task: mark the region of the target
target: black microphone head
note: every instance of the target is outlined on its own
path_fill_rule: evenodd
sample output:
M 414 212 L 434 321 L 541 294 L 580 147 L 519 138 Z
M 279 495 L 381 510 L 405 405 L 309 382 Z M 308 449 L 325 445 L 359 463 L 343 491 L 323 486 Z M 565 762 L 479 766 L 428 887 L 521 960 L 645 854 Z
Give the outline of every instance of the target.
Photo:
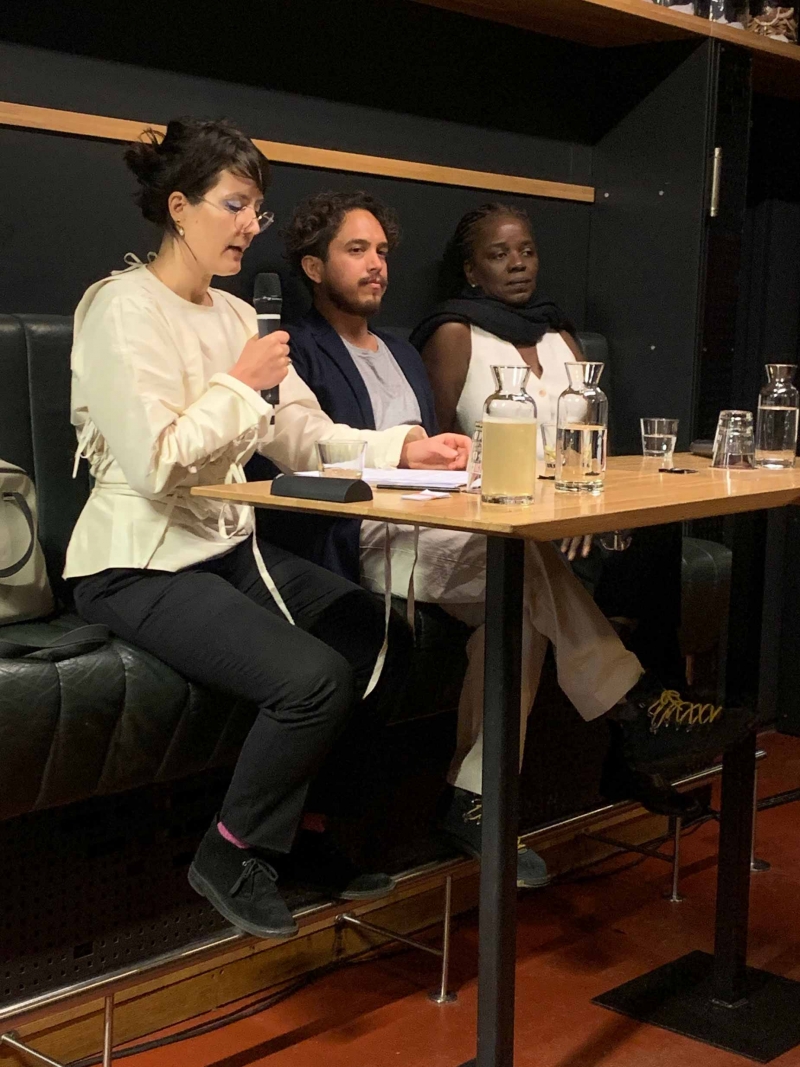
M 277 273 L 270 273 L 264 272 L 256 275 L 254 287 L 254 303 L 262 299 L 266 299 L 272 301 L 276 300 L 280 301 L 282 296 L 280 278 Z

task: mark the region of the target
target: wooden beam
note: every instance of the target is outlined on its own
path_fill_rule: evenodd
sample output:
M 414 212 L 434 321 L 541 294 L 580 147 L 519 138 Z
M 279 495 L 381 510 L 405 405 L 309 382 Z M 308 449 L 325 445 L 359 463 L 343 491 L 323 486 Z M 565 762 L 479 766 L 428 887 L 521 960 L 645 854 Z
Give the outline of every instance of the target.
M 391 177 L 409 180 L 588 203 L 594 202 L 595 192 L 593 187 L 504 174 L 444 166 L 264 140 L 254 139 L 255 143 L 271 161 L 301 166 Z M 162 132 L 166 127 L 143 122 L 46 108 L 16 103 L 0 102 L 0 125 L 127 142 L 138 139 L 148 126 Z

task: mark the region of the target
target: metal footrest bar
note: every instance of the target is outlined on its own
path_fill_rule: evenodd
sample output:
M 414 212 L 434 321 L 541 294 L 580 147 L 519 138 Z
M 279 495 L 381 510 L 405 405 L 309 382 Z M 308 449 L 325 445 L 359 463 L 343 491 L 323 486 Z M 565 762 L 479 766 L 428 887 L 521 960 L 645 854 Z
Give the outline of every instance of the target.
M 230 928 L 206 939 L 120 969 L 14 1002 L 0 1005 L 0 1025 L 41 1018 L 58 1005 L 69 1003 L 75 1005 L 101 996 L 105 997 L 104 1042 L 104 1067 L 112 1063 L 111 1055 L 113 1008 L 108 1006 L 114 992 L 133 986 L 145 976 L 165 975 L 191 963 L 211 959 L 238 945 L 251 940 L 247 935 Z M 569 829 L 578 834 L 582 825 L 588 825 L 607 814 L 634 814 L 640 807 L 635 801 L 624 801 L 604 805 L 586 812 L 555 820 L 522 836 L 523 843 L 535 845 L 538 839 L 557 828 Z M 449 920 L 445 924 L 443 949 L 433 951 L 443 959 L 442 982 L 440 992 L 430 997 L 440 1004 L 455 999 L 455 995 L 448 992 L 450 922 L 449 918 L 451 879 L 447 876 L 445 909 Z M 14 1029 L 0 1034 L 0 1047 L 5 1045 L 35 1062 L 52 1067 L 64 1066 L 24 1044 Z M 296 915 L 302 928 L 306 923 L 317 922 L 331 911 L 338 915 L 341 905 L 324 904 L 307 907 Z M 398 882 L 406 883 L 435 872 L 443 866 L 455 866 L 455 861 L 449 860 L 444 864 L 438 861 L 422 865 L 399 876 Z M 679 788 L 687 788 L 720 774 L 721 767 L 712 767 L 689 775 L 674 784 Z M 760 800 L 757 807 L 761 810 L 800 799 L 800 788 Z M 615 842 L 620 850 L 629 850 L 626 842 Z M 382 936 L 395 937 L 394 932 L 385 930 Z M 760 759 L 766 754 L 760 750 L 755 758 Z M 414 947 L 429 948 L 415 943 Z
M 771 864 L 767 861 L 759 858 L 755 856 L 756 840 L 757 816 L 760 807 L 758 797 L 758 765 L 756 764 L 754 775 L 753 812 L 750 858 L 750 871 L 753 873 L 761 873 L 771 869 Z
M 671 853 L 665 853 L 659 850 L 666 839 L 662 839 L 659 845 L 654 846 L 629 843 L 606 835 L 584 832 L 583 837 L 615 848 L 621 852 L 632 852 L 669 863 L 672 867 L 672 883 L 670 891 L 665 891 L 664 895 L 671 903 L 678 903 L 684 900 L 679 890 L 681 837 L 683 829 L 683 820 L 678 816 L 674 819 L 672 835 L 673 845 Z M 754 787 L 753 806 L 754 814 L 750 869 L 754 872 L 770 870 L 770 864 L 755 857 L 755 835 L 756 827 L 755 816 L 759 808 L 765 807 L 764 802 L 759 802 L 757 796 L 757 762 Z M 696 782 L 721 773 L 721 766 L 716 766 L 673 784 L 677 786 Z M 697 826 L 700 822 L 718 818 L 717 813 L 713 812 L 702 819 L 694 820 L 691 825 Z M 760 749 L 756 752 L 756 762 L 766 757 L 766 752 Z M 800 789 L 795 796 L 789 796 L 790 800 L 800 799 Z
M 30 1047 L 20 1040 L 17 1031 L 10 1031 L 0 1035 L 0 1046 L 7 1045 L 15 1051 L 39 1064 L 43 1064 L 47 1067 L 66 1067 L 63 1063 L 54 1060 Z
M 430 946 L 418 940 L 399 933 L 386 927 L 372 923 L 349 913 L 344 913 L 339 916 L 339 922 L 375 934 L 425 952 L 442 960 L 441 977 L 439 992 L 429 993 L 429 999 L 439 1004 L 456 1002 L 457 995 L 448 990 L 449 976 L 450 940 L 452 908 L 452 876 L 447 876 L 445 883 L 445 897 L 443 919 L 443 940 L 441 949 Z
M 647 857 L 661 860 L 668 863 L 673 863 L 672 855 L 661 852 L 659 847 L 629 843 L 603 834 L 585 833 L 581 837 L 616 848 L 620 851 L 637 853 Z
M 51 1058 L 21 1041 L 19 1035 L 15 1030 L 0 1034 L 0 1046 L 7 1045 L 16 1052 L 38 1064 L 42 1064 L 46 1067 L 67 1067 L 62 1063 Z M 112 1067 L 114 1003 L 114 993 L 104 996 L 104 1027 L 103 1040 L 102 1067 Z
M 786 791 L 761 799 L 758 803 L 758 810 L 764 810 L 800 800 L 800 788 Z

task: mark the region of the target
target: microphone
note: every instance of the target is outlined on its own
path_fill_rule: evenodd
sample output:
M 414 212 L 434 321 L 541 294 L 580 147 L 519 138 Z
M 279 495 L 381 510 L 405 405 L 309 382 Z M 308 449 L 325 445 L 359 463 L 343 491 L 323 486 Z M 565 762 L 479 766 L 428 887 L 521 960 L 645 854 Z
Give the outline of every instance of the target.
M 255 279 L 253 302 L 257 316 L 259 338 L 281 329 L 282 297 L 280 279 L 277 273 L 258 273 Z M 274 407 L 279 404 L 279 385 L 261 392 L 262 398 Z

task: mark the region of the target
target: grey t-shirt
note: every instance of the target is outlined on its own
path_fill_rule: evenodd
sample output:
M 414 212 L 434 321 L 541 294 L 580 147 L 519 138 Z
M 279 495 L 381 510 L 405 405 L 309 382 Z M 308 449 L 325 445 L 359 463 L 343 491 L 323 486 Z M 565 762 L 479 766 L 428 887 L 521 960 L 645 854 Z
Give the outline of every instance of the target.
M 376 430 L 382 430 L 403 424 L 421 424 L 421 414 L 418 401 L 405 376 L 385 342 L 377 335 L 372 335 L 378 343 L 377 352 L 355 346 L 342 337 L 343 342 L 351 355 L 368 391 L 373 408 Z

